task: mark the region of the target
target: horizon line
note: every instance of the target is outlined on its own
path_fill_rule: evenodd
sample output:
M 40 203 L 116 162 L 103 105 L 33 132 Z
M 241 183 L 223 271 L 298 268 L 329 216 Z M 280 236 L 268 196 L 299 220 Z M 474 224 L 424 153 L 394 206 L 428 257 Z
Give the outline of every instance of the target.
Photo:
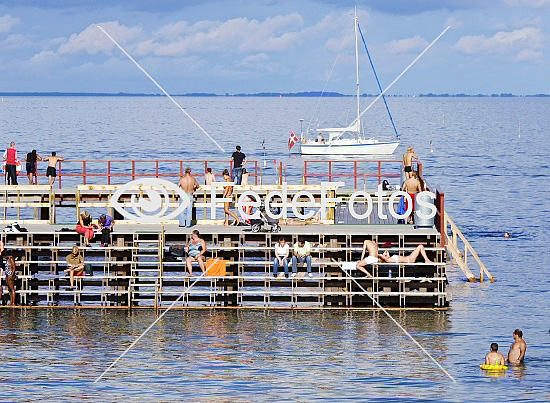
M 196 92 L 176 94 L 171 94 L 171 96 L 200 97 L 321 97 L 354 97 L 354 94 L 345 94 L 337 92 L 307 91 L 302 91 L 298 92 L 268 92 L 224 94 Z M 72 92 L 50 91 L 25 91 L 23 92 L 0 92 L 0 97 L 19 96 L 102 96 L 111 97 L 122 96 L 145 97 L 160 97 L 164 94 L 156 93 L 134 93 L 120 92 L 116 93 L 104 92 Z M 475 94 L 457 93 L 453 94 L 449 93 L 430 93 L 410 94 L 390 94 L 385 96 L 392 97 L 489 97 L 550 97 L 550 94 L 543 93 L 531 94 L 495 93 L 487 94 L 479 93 Z M 376 97 L 378 94 L 363 93 L 360 97 Z

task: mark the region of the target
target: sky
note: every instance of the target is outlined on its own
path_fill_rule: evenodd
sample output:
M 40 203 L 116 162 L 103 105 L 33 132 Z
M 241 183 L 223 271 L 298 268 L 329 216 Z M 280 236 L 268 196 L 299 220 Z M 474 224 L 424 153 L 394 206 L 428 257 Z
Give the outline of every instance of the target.
M 419 53 L 449 25 L 449 30 L 391 89 L 387 94 L 454 93 L 479 94 L 504 93 L 525 94 L 550 93 L 550 58 L 547 52 L 550 11 L 550 0 L 260 0 L 256 1 L 234 0 L 135 0 L 131 1 L 109 0 L 0 0 L 0 92 L 103 92 L 156 93 L 160 92 L 145 76 L 96 26 L 101 26 L 169 92 L 174 94 L 195 92 L 224 94 L 268 92 L 333 91 L 352 94 L 355 88 L 353 9 L 357 5 L 358 20 L 383 88 L 392 82 Z M 377 86 L 361 41 L 359 54 L 361 93 L 377 93 Z

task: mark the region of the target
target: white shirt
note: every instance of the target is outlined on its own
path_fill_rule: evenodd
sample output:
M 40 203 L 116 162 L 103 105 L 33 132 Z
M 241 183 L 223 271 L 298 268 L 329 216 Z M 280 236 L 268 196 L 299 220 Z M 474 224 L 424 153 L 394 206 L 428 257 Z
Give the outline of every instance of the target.
M 279 257 L 285 257 L 289 251 L 289 244 L 287 243 L 286 242 L 284 246 L 280 246 L 280 245 L 278 242 L 275 246 L 275 254 Z

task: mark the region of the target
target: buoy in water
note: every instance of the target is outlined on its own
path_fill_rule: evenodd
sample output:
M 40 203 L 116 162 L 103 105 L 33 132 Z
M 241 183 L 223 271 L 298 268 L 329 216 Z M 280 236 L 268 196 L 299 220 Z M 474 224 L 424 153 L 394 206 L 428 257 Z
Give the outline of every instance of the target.
M 504 371 L 508 369 L 508 367 L 504 365 L 493 365 L 481 364 L 480 367 L 482 370 L 491 371 Z

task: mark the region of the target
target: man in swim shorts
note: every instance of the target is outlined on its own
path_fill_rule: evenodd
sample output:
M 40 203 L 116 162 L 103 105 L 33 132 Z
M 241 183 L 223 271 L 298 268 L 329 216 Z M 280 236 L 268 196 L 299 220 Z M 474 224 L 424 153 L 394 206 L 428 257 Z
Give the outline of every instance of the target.
M 56 167 L 58 162 L 60 161 L 64 161 L 64 159 L 60 157 L 56 156 L 56 152 L 52 152 L 52 155 L 43 159 L 43 161 L 47 161 L 48 162 L 48 166 L 47 170 L 46 175 L 47 176 L 49 181 L 49 185 L 53 185 L 56 175 Z
M 484 365 L 505 365 L 505 360 L 503 355 L 499 353 L 498 352 L 498 344 L 493 342 L 490 346 L 490 352 L 486 353 Z
M 520 329 L 516 329 L 513 334 L 514 342 L 511 346 L 509 351 L 507 360 L 511 364 L 515 365 L 523 363 L 524 358 L 526 350 L 526 343 L 522 338 L 523 334 Z
M 378 255 L 378 245 L 374 242 L 370 240 L 365 240 L 363 246 L 362 253 L 360 261 L 356 263 L 356 268 L 366 274 L 367 278 L 373 277 L 365 268 L 366 265 L 371 265 L 379 262 Z M 365 258 L 366 251 L 368 251 L 368 256 Z
M 418 156 L 413 152 L 412 146 L 408 146 L 407 151 L 403 156 L 402 161 L 403 169 L 405 173 L 407 179 L 411 177 L 412 171 L 412 160 L 414 159 L 418 160 Z
M 413 222 L 415 203 L 415 198 L 416 194 L 422 192 L 422 186 L 420 181 L 418 180 L 416 172 L 412 172 L 412 176 L 409 179 L 405 180 L 402 186 L 402 191 L 406 192 L 411 196 L 412 202 L 412 207 L 411 214 L 407 218 L 407 224 L 412 224 Z M 405 197 L 405 210 L 409 209 L 408 208 L 408 201 Z

